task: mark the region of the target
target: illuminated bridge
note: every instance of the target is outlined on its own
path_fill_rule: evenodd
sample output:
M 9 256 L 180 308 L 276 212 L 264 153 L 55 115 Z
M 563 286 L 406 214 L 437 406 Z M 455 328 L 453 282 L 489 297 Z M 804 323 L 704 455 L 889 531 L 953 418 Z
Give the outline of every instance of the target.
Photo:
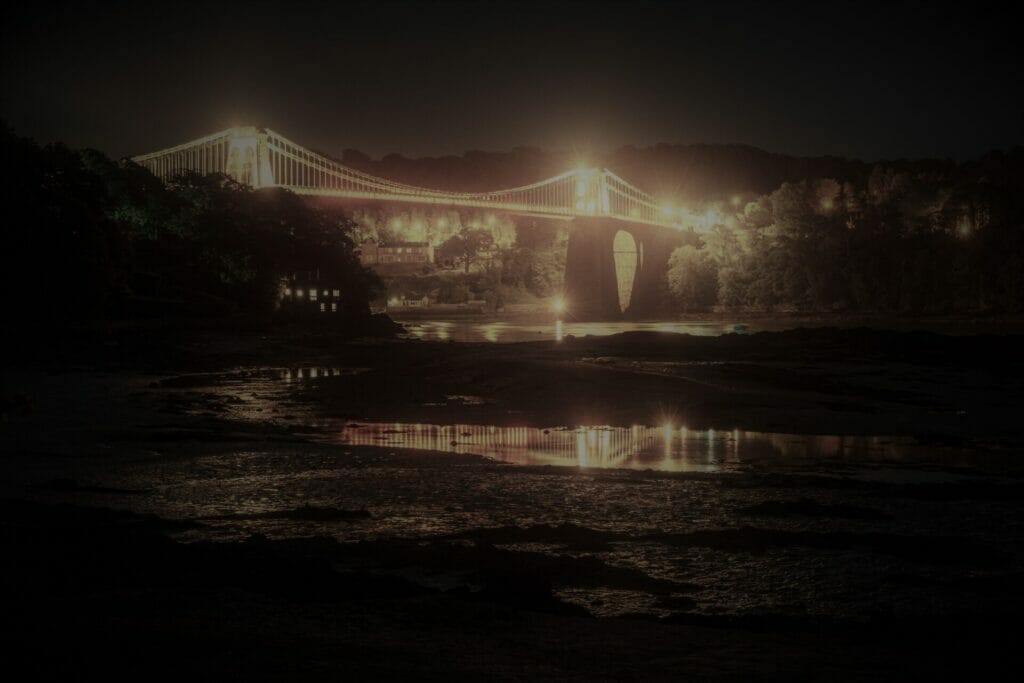
M 222 173 L 255 188 L 283 186 L 296 194 L 472 208 L 488 208 L 523 215 L 570 219 L 579 216 L 607 216 L 645 224 L 674 226 L 677 218 L 671 210 L 658 204 L 654 198 L 606 169 L 589 168 L 573 169 L 551 178 L 524 186 L 481 193 L 455 192 L 424 188 L 383 179 L 353 169 L 295 143 L 270 129 L 239 126 L 173 147 L 132 158 L 165 181 L 181 172 Z
M 656 311 L 671 250 L 681 243 L 681 215 L 607 169 L 579 168 L 525 186 L 474 193 L 448 191 L 419 187 L 380 178 L 348 167 L 265 128 L 237 127 L 132 159 L 165 181 L 185 172 L 221 173 L 254 188 L 282 187 L 300 195 L 457 208 L 491 209 L 511 214 L 571 221 L 566 258 L 565 291 L 572 317 L 579 319 L 610 319 L 625 315 L 644 316 Z

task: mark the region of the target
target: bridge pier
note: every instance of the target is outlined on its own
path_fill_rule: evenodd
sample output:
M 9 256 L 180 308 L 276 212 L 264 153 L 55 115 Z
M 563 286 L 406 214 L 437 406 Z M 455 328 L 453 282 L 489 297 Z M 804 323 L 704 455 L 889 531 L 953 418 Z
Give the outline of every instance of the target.
M 576 218 L 570 224 L 565 266 L 565 295 L 568 311 L 572 319 L 589 320 L 612 320 L 621 317 L 612 244 L 616 230 L 606 219 L 594 218 Z
M 656 316 L 664 306 L 665 280 L 671 251 L 684 242 L 679 234 L 664 228 L 604 217 L 576 217 L 570 225 L 565 268 L 565 294 L 571 319 L 582 320 L 613 320 Z

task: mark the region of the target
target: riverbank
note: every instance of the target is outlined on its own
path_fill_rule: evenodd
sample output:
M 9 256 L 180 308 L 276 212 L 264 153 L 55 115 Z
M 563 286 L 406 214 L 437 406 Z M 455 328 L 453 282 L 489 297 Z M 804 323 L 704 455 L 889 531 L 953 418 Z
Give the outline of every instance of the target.
M 950 614 L 925 618 L 882 613 L 861 621 L 815 617 L 686 615 L 694 588 L 658 581 L 590 559 L 544 555 L 494 546 L 495 535 L 414 543 L 398 539 L 342 545 L 324 537 L 273 541 L 255 535 L 240 543 L 184 543 L 168 540 L 165 534 L 186 525 L 107 509 L 5 502 L 0 517 L 9 559 L 5 564 L 5 618 L 9 623 L 9 662 L 32 679 L 103 674 L 107 680 L 205 678 L 260 680 L 336 680 L 338 676 L 378 680 L 421 678 L 429 680 L 678 680 L 901 680 L 907 678 L 1009 680 L 1012 674 L 1004 667 L 1015 642 L 1021 578 L 977 579 L 957 589 L 1004 599 L 1004 610 L 984 615 Z M 558 598 L 551 590 L 575 573 L 596 584 L 617 584 L 658 592 L 677 616 L 657 618 L 641 615 L 598 618 Z M 592 531 L 568 528 L 539 530 L 553 539 L 594 544 Z M 467 585 L 428 585 L 423 573 L 436 577 L 467 576 Z M 728 551 L 738 558 L 757 551 L 753 546 Z M 944 592 L 950 589 L 934 584 L 927 590 Z
M 511 344 L 342 339 L 325 331 L 238 335 L 217 331 L 79 338 L 4 369 L 5 418 L 0 429 L 0 523 L 11 558 L 5 568 L 7 616 L 20 637 L 12 650 L 43 677 L 95 670 L 114 677 L 170 676 L 281 678 L 569 679 L 862 680 L 999 678 L 1023 606 L 1022 446 L 1016 413 L 1024 399 L 1018 337 L 821 329 L 713 337 L 644 333 Z M 477 456 L 467 426 L 548 429 L 590 425 L 672 427 L 672 463 L 702 458 L 713 466 L 697 471 L 617 467 L 616 462 L 553 460 L 547 465 L 513 465 Z M 804 434 L 867 438 L 876 450 L 792 453 L 783 446 Z M 790 434 L 749 458 L 741 448 L 722 457 L 708 432 Z M 394 445 L 418 425 L 459 425 L 449 449 Z M 360 444 L 340 440 L 341 428 L 387 424 Z M 913 442 L 913 455 L 876 456 L 902 438 Z
M 563 315 L 560 321 L 548 310 L 526 313 L 503 312 L 499 314 L 464 312 L 456 314 L 423 310 L 415 314 L 399 311 L 390 315 L 406 329 L 403 336 L 422 340 L 503 343 L 527 341 L 558 340 L 566 336 L 605 336 L 631 331 L 650 331 L 703 336 L 716 336 L 732 333 L 780 332 L 804 328 L 811 329 L 826 327 L 841 329 L 864 328 L 908 332 L 922 331 L 955 336 L 986 334 L 1011 334 L 1024 335 L 1024 320 L 1018 316 L 975 316 L 953 317 L 919 316 L 888 316 L 861 314 L 808 315 L 804 314 L 724 313 L 683 316 L 653 320 L 592 321 L 578 320 L 570 315 Z
M 34 372 L 102 372 L 109 378 L 136 376 L 152 383 L 139 397 L 160 401 L 180 389 L 212 399 L 246 392 L 246 382 L 258 384 L 265 370 L 335 368 L 345 376 L 293 384 L 286 399 L 310 415 L 355 420 L 512 425 L 547 427 L 582 425 L 643 425 L 772 432 L 823 434 L 884 434 L 959 440 L 976 445 L 990 440 L 1017 445 L 1016 409 L 1024 400 L 1024 363 L 1018 353 L 1020 338 L 1006 335 L 950 336 L 919 332 L 824 328 L 719 336 L 698 336 L 645 332 L 512 344 L 462 344 L 390 339 L 353 341 L 327 330 L 247 334 L 218 332 L 117 330 L 91 337 L 59 338 L 5 371 L 5 393 L 33 395 Z M 280 421 L 286 409 L 256 403 L 251 407 L 267 409 L 261 419 Z

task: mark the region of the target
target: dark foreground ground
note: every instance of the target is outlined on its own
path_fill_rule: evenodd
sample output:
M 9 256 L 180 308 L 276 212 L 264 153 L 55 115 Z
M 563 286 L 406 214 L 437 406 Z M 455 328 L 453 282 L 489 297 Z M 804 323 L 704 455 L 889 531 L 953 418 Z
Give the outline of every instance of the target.
M 709 338 L 648 334 L 505 346 L 402 342 L 346 342 L 320 335 L 133 334 L 74 339 L 21 351 L 4 372 L 0 502 L 8 665 L 26 668 L 25 678 L 57 677 L 247 679 L 405 679 L 1016 680 L 1021 609 L 1024 605 L 1024 490 L 1019 417 L 1024 395 L 1020 339 L 823 330 Z M 665 420 L 692 428 L 909 438 L 914 445 L 892 457 L 823 458 L 770 455 L 697 472 L 512 466 L 466 455 L 340 444 L 331 437 L 337 424 L 358 420 L 492 425 L 657 424 Z M 281 383 L 281 369 L 319 368 L 318 380 Z

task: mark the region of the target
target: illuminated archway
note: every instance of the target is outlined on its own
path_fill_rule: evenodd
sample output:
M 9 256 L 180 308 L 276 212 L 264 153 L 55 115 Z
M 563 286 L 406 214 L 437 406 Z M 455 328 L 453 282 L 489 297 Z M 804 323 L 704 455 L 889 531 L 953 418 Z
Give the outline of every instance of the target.
M 619 308 L 622 313 L 629 307 L 637 270 L 640 262 L 640 254 L 637 243 L 632 234 L 626 231 L 621 230 L 616 233 L 613 242 L 613 248 L 617 285 Z

